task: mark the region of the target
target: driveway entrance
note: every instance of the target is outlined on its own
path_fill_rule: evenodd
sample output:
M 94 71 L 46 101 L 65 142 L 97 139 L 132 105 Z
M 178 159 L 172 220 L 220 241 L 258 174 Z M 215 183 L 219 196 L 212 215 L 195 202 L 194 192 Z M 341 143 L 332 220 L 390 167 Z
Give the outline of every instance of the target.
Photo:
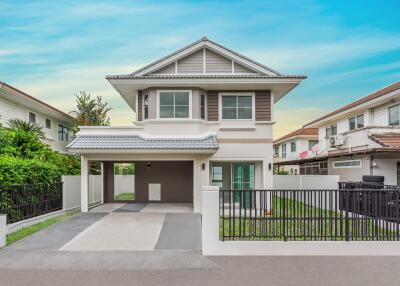
M 118 204 L 114 203 L 100 206 L 91 210 L 94 213 L 106 213 L 106 215 L 86 229 L 64 245 L 60 250 L 65 251 L 126 251 L 149 250 L 172 250 L 201 251 L 201 227 L 200 216 L 193 213 L 192 204 L 137 203 L 125 204 Z

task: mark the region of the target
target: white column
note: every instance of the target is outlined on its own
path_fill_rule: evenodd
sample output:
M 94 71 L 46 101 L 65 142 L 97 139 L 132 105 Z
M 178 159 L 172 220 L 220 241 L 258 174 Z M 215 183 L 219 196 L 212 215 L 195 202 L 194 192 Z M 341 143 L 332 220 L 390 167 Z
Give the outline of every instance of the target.
M 101 203 L 104 204 L 104 164 L 103 162 L 99 163 L 101 164 Z
M 263 178 L 262 179 L 262 183 L 263 189 L 272 189 L 273 187 L 273 186 L 272 182 L 268 182 L 268 177 L 272 180 L 273 180 L 273 176 L 269 175 L 266 174 L 269 172 L 271 172 L 271 170 L 269 170 L 267 165 L 268 165 L 267 161 L 264 159 L 262 162 L 262 174 Z M 268 211 L 271 210 L 271 202 L 269 201 L 267 201 L 267 209 Z M 270 196 L 269 192 L 266 197 L 269 198 Z
M 89 186 L 88 181 L 89 173 L 88 162 L 87 158 L 82 155 L 81 156 L 81 212 L 88 212 L 88 190 Z
M 0 248 L 4 247 L 6 244 L 7 224 L 6 226 L 7 215 L 3 214 L 0 214 Z

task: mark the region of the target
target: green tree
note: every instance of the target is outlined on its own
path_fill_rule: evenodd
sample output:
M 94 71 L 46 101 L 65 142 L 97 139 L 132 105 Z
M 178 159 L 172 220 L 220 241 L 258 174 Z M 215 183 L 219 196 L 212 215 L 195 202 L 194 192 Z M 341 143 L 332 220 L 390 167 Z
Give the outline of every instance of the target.
M 80 93 L 75 95 L 76 103 L 76 110 L 71 111 L 70 114 L 75 118 L 75 122 L 77 126 L 110 126 L 110 117 L 107 115 L 112 108 L 108 106 L 108 104 L 101 96 L 97 96 L 93 99 L 90 94 L 82 90 Z
M 39 139 L 44 139 L 45 135 L 42 127 L 39 123 L 35 122 L 29 122 L 19 119 L 10 119 L 8 122 L 9 128 L 16 131 L 28 132 L 31 133 L 36 134 Z

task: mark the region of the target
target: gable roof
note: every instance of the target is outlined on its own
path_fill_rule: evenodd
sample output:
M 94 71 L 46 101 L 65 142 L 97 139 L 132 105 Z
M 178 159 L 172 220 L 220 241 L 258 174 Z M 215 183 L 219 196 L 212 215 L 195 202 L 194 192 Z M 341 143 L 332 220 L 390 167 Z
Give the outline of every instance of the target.
M 305 127 L 320 121 L 328 118 L 332 116 L 340 113 L 372 100 L 378 98 L 398 89 L 400 89 L 400 81 L 399 81 L 370 94 L 364 97 L 344 106 L 329 113 L 317 119 L 310 122 L 303 126 Z
M 26 99 L 29 101 L 32 101 L 37 104 L 56 113 L 67 120 L 73 121 L 74 119 L 72 116 L 48 104 L 24 92 L 2 81 L 0 81 L 0 88 L 1 88 L 12 94 L 13 96 L 17 96 L 21 98 Z
M 318 128 L 301 128 L 283 136 L 273 141 L 274 144 L 281 142 L 294 137 L 309 136 L 318 136 Z
M 175 61 L 203 48 L 209 48 L 227 57 L 232 59 L 236 62 L 256 70 L 259 74 L 255 73 L 254 75 L 247 75 L 248 77 L 267 76 L 276 78 L 285 77 L 280 73 L 260 63 L 226 47 L 205 37 L 204 37 L 174 52 L 139 69 L 130 74 L 118 75 L 109 75 L 105 77 L 108 79 L 129 79 L 146 78 L 150 77 L 148 74 L 162 68 L 167 66 Z M 289 76 L 293 78 L 307 78 L 303 74 L 298 76 Z M 207 75 L 196 75 L 199 77 L 203 77 Z M 154 78 L 154 74 L 150 75 Z

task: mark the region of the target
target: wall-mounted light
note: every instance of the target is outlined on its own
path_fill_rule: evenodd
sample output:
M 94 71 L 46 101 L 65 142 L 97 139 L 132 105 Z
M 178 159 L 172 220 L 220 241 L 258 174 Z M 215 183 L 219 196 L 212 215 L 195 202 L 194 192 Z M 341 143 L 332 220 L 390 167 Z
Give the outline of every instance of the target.
M 205 163 L 202 163 L 201 167 L 202 165 L 202 170 L 205 170 Z
M 272 167 L 272 163 L 268 163 L 268 168 L 271 172 Z
M 147 163 L 147 168 L 151 168 L 152 164 L 151 166 L 151 163 Z

